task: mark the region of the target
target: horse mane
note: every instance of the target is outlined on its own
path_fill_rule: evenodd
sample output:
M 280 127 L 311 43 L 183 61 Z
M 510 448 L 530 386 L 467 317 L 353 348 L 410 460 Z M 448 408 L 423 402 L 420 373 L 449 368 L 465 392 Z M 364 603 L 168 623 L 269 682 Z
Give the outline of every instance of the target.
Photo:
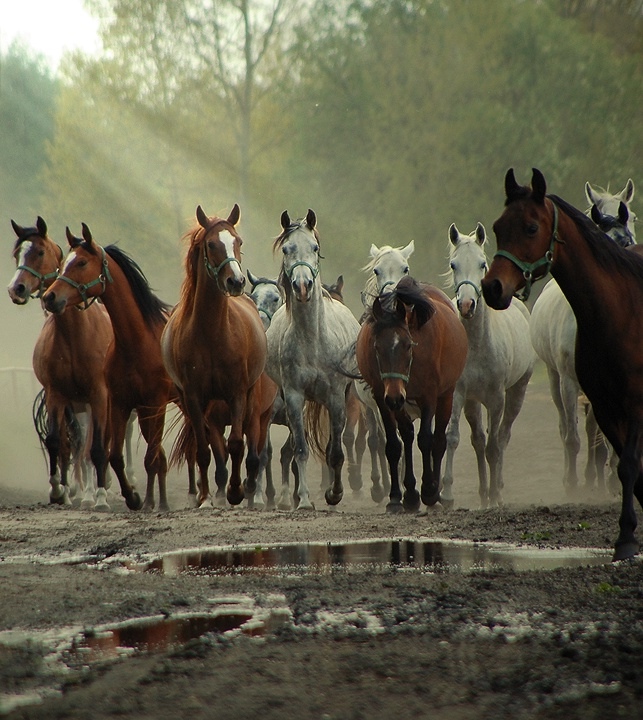
M 558 196 L 549 194 L 547 197 L 559 207 L 575 224 L 577 228 L 586 241 L 590 250 L 598 263 L 606 269 L 616 271 L 643 280 L 643 259 L 640 255 L 623 248 L 605 236 L 604 232 L 588 217 L 582 212 Z
M 147 325 L 151 327 L 158 324 L 165 324 L 171 305 L 163 301 L 154 294 L 145 275 L 138 264 L 125 252 L 115 245 L 109 245 L 104 248 L 105 252 L 113 259 L 123 272 L 134 296 L 137 305 Z
M 378 297 L 382 312 L 377 315 L 373 307 L 368 309 L 364 315 L 364 321 L 374 325 L 379 328 L 396 326 L 402 323 L 396 311 L 399 300 L 404 306 L 412 307 L 412 312 L 415 316 L 419 328 L 423 325 L 436 313 L 436 306 L 428 296 L 426 291 L 429 286 L 427 283 L 419 282 L 410 276 L 405 276 L 398 283 L 394 291 Z

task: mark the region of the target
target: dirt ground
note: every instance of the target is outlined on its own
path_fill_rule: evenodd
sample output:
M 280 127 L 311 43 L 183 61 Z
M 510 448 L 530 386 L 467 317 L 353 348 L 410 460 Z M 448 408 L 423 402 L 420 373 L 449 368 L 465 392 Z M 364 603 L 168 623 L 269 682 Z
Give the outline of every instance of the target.
M 245 544 L 258 550 L 272 543 L 325 543 L 370 539 L 461 539 L 485 546 L 503 542 L 539 548 L 586 547 L 610 550 L 618 531 L 619 498 L 582 490 L 570 499 L 562 489 L 562 453 L 555 414 L 541 367 L 531 384 L 506 457 L 503 508 L 479 510 L 475 465 L 466 427 L 456 458 L 455 510 L 434 509 L 423 515 L 388 515 L 370 499 L 368 461 L 363 468 L 365 487 L 359 495 L 348 490 L 336 511 L 327 508 L 319 494 L 314 513 L 236 509 L 187 510 L 184 475 L 172 475 L 169 513 L 131 514 L 117 495 L 111 495 L 113 514 L 100 514 L 48 506 L 44 463 L 19 459 L 0 479 L 0 715 L 10 718 L 152 718 L 286 718 L 328 720 L 368 718 L 499 719 L 643 718 L 643 565 L 638 561 L 546 570 L 489 569 L 466 572 L 453 568 L 428 573 L 388 564 L 311 572 L 135 573 L 130 562 L 142 562 L 172 550 Z M 98 659 L 70 651 L 71 638 L 101 638 L 104 626 L 152 616 L 160 622 L 219 612 L 249 620 L 242 628 L 208 633 L 154 652 L 136 652 Z M 312 486 L 319 487 L 319 467 L 311 466 Z

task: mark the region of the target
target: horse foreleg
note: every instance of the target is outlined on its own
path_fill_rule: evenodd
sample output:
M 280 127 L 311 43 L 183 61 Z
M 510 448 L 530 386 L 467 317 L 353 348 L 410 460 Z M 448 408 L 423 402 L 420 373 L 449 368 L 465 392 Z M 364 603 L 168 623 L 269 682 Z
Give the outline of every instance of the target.
M 580 439 L 577 427 L 577 409 L 579 388 L 571 379 L 560 375 L 554 370 L 548 368 L 551 394 L 559 414 L 559 430 L 564 450 L 564 469 L 563 484 L 569 494 L 578 484 L 577 465 L 577 458 L 580 448 Z
M 614 560 L 620 560 L 632 557 L 639 552 L 639 544 L 635 535 L 637 520 L 633 500 L 635 491 L 638 500 L 643 504 L 643 489 L 641 477 L 641 440 L 638 426 L 628 427 L 628 435 L 618 465 L 618 473 L 622 486 L 622 503 L 619 521 L 620 532 L 615 544 Z
M 398 436 L 396 422 L 393 415 L 384 402 L 383 397 L 377 401 L 384 428 L 386 439 L 385 449 L 390 477 L 390 486 L 389 501 L 386 507 L 386 513 L 397 513 L 403 511 L 402 502 L 402 494 L 399 481 L 399 465 L 402 449 L 402 445 Z
M 280 455 L 281 479 L 281 492 L 277 507 L 281 510 L 292 510 L 292 502 L 289 483 L 291 468 L 293 461 L 294 455 L 292 434 L 289 432 L 288 437 L 281 448 Z
M 441 465 L 447 447 L 446 431 L 452 412 L 453 394 L 450 392 L 438 398 L 436 406 L 433 435 L 431 446 L 433 485 L 435 489 L 434 493 L 427 494 L 423 492 L 423 501 L 429 500 L 429 505 L 440 500 L 440 487 Z M 423 477 L 423 490 L 424 488 L 424 475 Z
M 352 382 L 347 388 L 346 399 L 345 425 L 342 436 L 343 444 L 346 450 L 346 458 L 348 462 L 348 474 L 349 484 L 353 492 L 357 492 L 362 488 L 361 467 L 361 461 L 365 445 L 365 441 L 362 438 L 362 447 L 361 454 L 358 448 L 358 440 L 360 431 L 363 427 L 361 408 L 361 402 L 353 390 Z
M 244 452 L 243 425 L 243 420 L 245 413 L 245 398 L 241 400 L 237 398 L 230 409 L 231 419 L 231 429 L 229 434 L 227 446 L 231 462 L 231 468 L 230 479 L 226 495 L 228 502 L 232 505 L 238 505 L 244 500 L 244 490 L 241 479 L 241 468 Z M 255 465 L 252 492 L 254 492 L 254 485 L 256 482 L 256 471 L 258 468 L 258 458 L 255 447 L 255 457 L 253 461 Z
M 134 410 L 130 415 L 126 428 L 125 441 L 126 474 L 133 486 L 136 484 L 136 479 L 134 465 L 134 454 L 132 450 L 134 429 L 137 419 L 137 415 Z
M 59 404 L 53 392 L 48 392 L 45 397 L 47 412 L 47 433 L 44 443 L 47 450 L 49 462 L 49 482 L 50 486 L 49 501 L 52 504 L 64 504 L 65 500 L 65 489 L 61 482 L 61 475 L 59 469 L 59 461 L 61 445 L 61 425 L 63 417 L 63 411 L 59 408 Z
M 398 428 L 403 445 L 404 453 L 404 484 L 403 503 L 404 509 L 408 512 L 416 512 L 420 507 L 420 495 L 416 488 L 416 480 L 414 472 L 413 457 L 413 449 L 415 434 L 413 422 L 403 409 L 396 414 L 397 420 Z
M 149 412 L 139 414 L 139 422 L 143 436 L 147 444 L 147 448 L 144 459 L 144 464 L 147 476 L 146 494 L 142 509 L 146 511 L 152 511 L 155 505 L 154 492 L 155 482 L 158 478 L 159 494 L 159 511 L 164 512 L 169 512 L 166 489 L 167 461 L 162 442 L 165 414 L 165 405 L 161 404 L 151 408 Z
M 464 406 L 464 414 L 470 429 L 470 441 L 476 457 L 477 471 L 479 484 L 478 489 L 481 507 L 486 508 L 488 504 L 488 496 L 489 490 L 487 464 L 485 456 L 485 452 L 487 443 L 487 438 L 483 422 L 482 407 L 478 401 L 474 400 L 467 400 Z
M 454 477 L 453 466 L 455 453 L 459 445 L 460 439 L 460 419 L 466 390 L 463 385 L 458 385 L 455 390 L 452 411 L 447 430 L 446 437 L 447 444 L 446 449 L 446 461 L 444 474 L 442 479 L 443 487 L 441 494 L 441 502 L 446 507 L 451 509 L 454 505 L 453 487 Z
M 309 448 L 307 443 L 303 417 L 304 397 L 301 393 L 289 392 L 285 397 L 287 418 L 291 432 L 293 445 L 294 461 L 297 468 L 298 488 L 297 487 L 298 504 L 297 509 L 304 510 L 313 510 L 314 506 L 310 499 L 306 478 L 306 469 L 309 456 Z
M 501 487 L 499 477 L 499 466 L 501 461 L 500 432 L 500 426 L 504 409 L 504 393 L 500 393 L 487 402 L 488 432 L 485 455 L 489 468 L 489 484 L 488 503 L 493 506 L 499 505 L 502 503 L 500 493 Z M 481 496 L 481 507 L 487 507 L 486 499 Z
M 129 482 L 125 474 L 125 466 L 123 452 L 123 447 L 126 424 L 130 414 L 130 408 L 118 407 L 112 402 L 110 416 L 110 443 L 109 462 L 119 481 L 121 492 L 128 508 L 132 510 L 140 510 L 142 503 L 139 495 Z M 101 487 L 104 493 L 104 472 L 101 485 L 100 479 L 97 494 L 97 503 L 99 502 L 98 495 L 101 494 L 101 501 L 103 500 Z M 94 446 L 96 443 L 96 436 L 101 434 L 94 431 Z
M 382 475 L 380 472 L 380 465 L 382 468 L 382 472 L 386 472 L 388 480 L 388 473 L 383 438 L 381 437 L 380 426 L 376 413 L 371 407 L 366 407 L 365 412 L 364 423 L 366 427 L 367 443 L 371 460 L 371 498 L 376 503 L 380 503 L 384 498 L 387 491 L 391 488 L 384 488 L 382 482 Z M 381 456 L 383 453 L 383 460 Z
M 343 487 L 341 477 L 341 472 L 345 457 L 342 448 L 342 431 L 346 422 L 346 416 L 344 402 L 334 402 L 329 409 L 330 413 L 330 433 L 329 450 L 327 456 L 327 462 L 331 472 L 332 477 L 330 486 L 325 490 L 325 499 L 328 505 L 334 506 L 340 502 L 343 496 Z

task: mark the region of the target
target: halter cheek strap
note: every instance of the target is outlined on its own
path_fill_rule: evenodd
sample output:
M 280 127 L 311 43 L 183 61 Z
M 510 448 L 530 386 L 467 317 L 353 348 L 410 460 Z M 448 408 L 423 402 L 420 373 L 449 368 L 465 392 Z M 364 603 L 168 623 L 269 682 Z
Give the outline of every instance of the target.
M 97 278 L 86 284 L 79 283 L 71 278 L 66 277 L 63 273 L 58 278 L 66 282 L 76 289 L 79 293 L 83 302 L 82 306 L 78 305 L 79 309 L 85 310 L 96 301 L 98 294 L 88 299 L 87 291 L 99 283 L 103 286 L 100 294 L 104 293 L 107 282 L 112 283 L 113 279 L 109 271 L 107 257 L 104 249 L 101 246 L 102 260 L 102 272 Z
M 226 265 L 232 262 L 237 262 L 241 271 L 241 265 L 235 257 L 226 257 L 219 265 L 213 265 L 209 260 L 206 245 L 204 242 L 204 262 L 207 274 L 216 281 L 217 285 L 221 291 L 225 293 L 225 289 L 221 285 L 219 279 L 219 273 Z
M 553 263 L 554 247 L 555 242 L 561 242 L 558 233 L 558 209 L 555 203 L 551 200 L 553 208 L 553 218 L 551 239 L 549 248 L 543 257 L 532 263 L 524 262 L 508 251 L 502 250 L 497 251 L 494 257 L 504 257 L 509 260 L 521 270 L 525 281 L 525 285 L 523 289 L 513 294 L 518 300 L 526 301 L 530 294 L 533 281 L 546 276 L 549 272 Z M 535 278 L 535 271 L 544 267 L 544 272 Z

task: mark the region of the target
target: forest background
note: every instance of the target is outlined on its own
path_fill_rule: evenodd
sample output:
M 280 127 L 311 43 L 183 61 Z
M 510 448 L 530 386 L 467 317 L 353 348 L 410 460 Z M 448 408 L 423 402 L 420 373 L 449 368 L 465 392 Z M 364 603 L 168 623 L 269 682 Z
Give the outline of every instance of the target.
M 88 0 L 85 5 L 99 20 L 103 51 L 95 57 L 69 53 L 55 75 L 38 56 L 15 43 L 0 58 L 0 228 L 5 248 L 0 277 L 5 287 L 14 271 L 12 218 L 25 226 L 44 216 L 53 238 L 65 246 L 65 225 L 78 235 L 85 221 L 100 244 L 117 243 L 137 260 L 161 298 L 175 303 L 183 274 L 181 237 L 194 223 L 197 204 L 209 215 L 226 215 L 236 201 L 240 204 L 245 267 L 257 275 L 276 276 L 279 261 L 271 253 L 283 209 L 295 218 L 314 208 L 321 236 L 323 281 L 330 283 L 342 272 L 348 304 L 358 316 L 370 244 L 399 246 L 416 241 L 410 269 L 415 277 L 444 285 L 447 266 L 447 229 L 452 221 L 467 233 L 481 220 L 490 235 L 490 255 L 495 245 L 491 228 L 504 202 L 503 178 L 508 167 L 514 167 L 519 181 L 529 183 L 532 166 L 543 170 L 550 190 L 585 210 L 584 182 L 620 190 L 629 177 L 641 184 L 643 97 L 643 0 Z M 6 299 L 0 305 L 0 365 L 27 366 L 43 315 L 34 308 L 18 310 Z

